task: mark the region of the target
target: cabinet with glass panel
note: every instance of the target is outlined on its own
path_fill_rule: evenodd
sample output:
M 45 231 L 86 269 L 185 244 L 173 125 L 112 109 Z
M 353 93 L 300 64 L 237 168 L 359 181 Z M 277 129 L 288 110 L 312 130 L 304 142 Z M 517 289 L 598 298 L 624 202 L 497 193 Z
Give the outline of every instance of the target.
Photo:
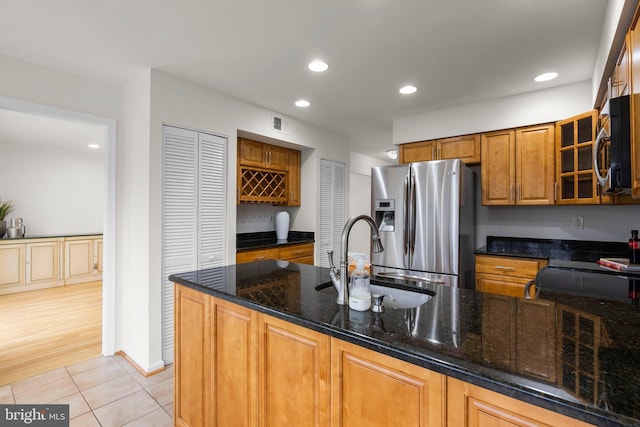
M 593 169 L 593 146 L 595 141 L 597 118 L 597 109 L 592 111 L 563 120 L 556 123 L 556 142 L 557 146 L 556 177 L 557 189 L 556 204 L 600 204 L 600 199 L 597 187 L 597 183 Z

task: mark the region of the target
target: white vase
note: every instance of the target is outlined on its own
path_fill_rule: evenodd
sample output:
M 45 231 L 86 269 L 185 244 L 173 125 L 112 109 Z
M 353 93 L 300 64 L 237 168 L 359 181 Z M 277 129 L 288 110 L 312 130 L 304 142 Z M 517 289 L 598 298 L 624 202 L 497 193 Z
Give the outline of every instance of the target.
M 281 211 L 276 213 L 275 218 L 275 222 L 276 234 L 277 240 L 282 241 L 286 241 L 288 237 L 289 227 L 289 213 L 285 211 Z

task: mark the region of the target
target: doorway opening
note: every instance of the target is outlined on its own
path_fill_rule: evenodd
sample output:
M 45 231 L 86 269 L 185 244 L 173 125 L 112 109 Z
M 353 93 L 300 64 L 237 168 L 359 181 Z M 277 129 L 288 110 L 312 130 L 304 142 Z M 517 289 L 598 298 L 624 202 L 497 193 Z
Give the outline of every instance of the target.
M 16 207 L 14 216 L 22 218 L 26 227 L 24 245 L 52 237 L 58 239 L 57 265 L 59 282 L 51 286 L 52 282 L 23 279 L 27 292 L 1 295 L 6 301 L 21 301 L 27 311 L 44 327 L 55 324 L 55 311 L 46 310 L 38 315 L 36 301 L 42 297 L 50 299 L 52 307 L 65 298 L 87 298 L 85 314 L 89 323 L 95 324 L 99 319 L 98 341 L 93 340 L 93 350 L 105 355 L 113 355 L 115 351 L 116 309 L 115 303 L 116 169 L 116 124 L 114 120 L 13 99 L 0 97 L 0 144 L 5 162 L 12 166 L 0 168 L 0 199 L 13 201 Z M 70 269 L 68 262 L 73 250 L 74 256 L 88 252 L 92 254 L 100 252 L 99 262 L 91 266 L 93 271 L 101 270 L 101 280 L 67 278 L 65 286 L 65 275 Z M 51 350 L 62 366 L 66 365 L 62 356 L 67 346 L 59 342 Z M 76 315 L 84 310 L 81 303 L 77 305 L 69 304 L 67 313 Z M 78 235 L 94 235 L 95 241 L 88 242 L 86 252 Z M 73 247 L 65 244 L 65 237 L 76 234 Z M 3 321 L 0 335 L 14 326 Z M 76 361 L 82 350 L 70 350 L 75 356 Z M 32 290 L 39 283 L 44 283 L 41 290 Z M 30 330 L 24 325 L 25 335 Z M 2 347 L 8 345 L 3 339 Z M 84 291 L 87 295 L 79 297 Z

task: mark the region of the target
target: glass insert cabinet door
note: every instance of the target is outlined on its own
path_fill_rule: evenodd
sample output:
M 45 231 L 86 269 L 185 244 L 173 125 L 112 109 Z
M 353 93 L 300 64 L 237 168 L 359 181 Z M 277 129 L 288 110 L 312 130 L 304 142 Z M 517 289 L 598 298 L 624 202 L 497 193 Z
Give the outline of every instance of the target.
M 593 110 L 588 112 L 556 123 L 556 131 L 557 157 L 556 162 L 557 204 L 600 204 L 595 175 L 593 169 L 593 147 L 596 135 L 597 111 Z

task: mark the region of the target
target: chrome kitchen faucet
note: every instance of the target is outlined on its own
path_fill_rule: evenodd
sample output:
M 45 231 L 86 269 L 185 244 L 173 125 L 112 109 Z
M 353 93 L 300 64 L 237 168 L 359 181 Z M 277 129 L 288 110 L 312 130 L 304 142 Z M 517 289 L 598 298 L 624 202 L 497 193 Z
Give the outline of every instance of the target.
M 348 266 L 347 262 L 348 254 L 348 240 L 350 232 L 354 224 L 360 220 L 364 220 L 370 225 L 372 232 L 372 251 L 378 253 L 384 251 L 375 221 L 369 215 L 358 215 L 350 218 L 345 225 L 342 232 L 341 241 L 340 269 L 336 268 L 333 259 L 333 250 L 329 250 L 327 253 L 330 265 L 330 277 L 332 282 L 338 293 L 337 304 L 344 305 L 348 305 L 348 285 L 347 281 L 348 275 Z

